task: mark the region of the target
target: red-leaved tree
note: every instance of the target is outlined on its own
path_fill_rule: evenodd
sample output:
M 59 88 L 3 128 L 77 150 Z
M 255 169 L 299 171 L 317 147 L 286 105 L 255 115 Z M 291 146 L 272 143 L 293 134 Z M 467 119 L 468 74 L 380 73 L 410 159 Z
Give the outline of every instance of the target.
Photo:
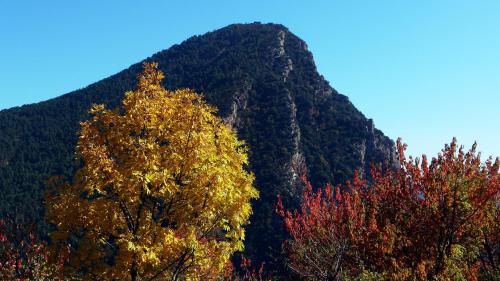
M 396 170 L 373 167 L 370 182 L 360 179 L 357 173 L 352 181 L 333 190 L 329 185 L 315 192 L 305 178 L 306 186 L 300 209 L 292 212 L 284 209 L 278 197 L 277 210 L 282 217 L 291 238 L 284 244 L 289 256 L 291 269 L 306 279 L 323 280 L 338 280 L 371 272 L 392 280 L 456 280 L 460 279 L 475 280 L 480 276 L 498 276 L 498 210 L 500 201 L 499 160 L 493 161 L 491 157 L 482 164 L 475 145 L 467 152 L 458 148 L 454 138 L 429 164 L 425 155 L 421 160 L 404 157 L 406 146 L 398 142 L 400 168 Z
M 277 210 L 284 220 L 285 226 L 291 238 L 285 242 L 285 247 L 288 252 L 290 261 L 289 265 L 292 270 L 307 279 L 320 280 L 335 280 L 340 279 L 343 271 L 352 264 L 355 257 L 352 253 L 353 243 L 362 233 L 366 220 L 371 218 L 370 213 L 362 204 L 362 189 L 365 184 L 356 174 L 353 182 L 348 182 L 347 186 L 352 192 L 342 192 L 339 186 L 332 190 L 329 184 L 323 189 L 319 189 L 315 194 L 311 185 L 305 177 L 302 178 L 306 185 L 300 209 L 292 212 L 285 210 L 280 197 L 278 197 Z

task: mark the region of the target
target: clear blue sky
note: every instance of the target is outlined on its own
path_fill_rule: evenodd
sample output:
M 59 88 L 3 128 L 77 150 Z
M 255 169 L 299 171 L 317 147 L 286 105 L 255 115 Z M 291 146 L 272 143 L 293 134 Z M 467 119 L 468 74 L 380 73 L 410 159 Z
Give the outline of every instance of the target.
M 419 1 L 334 1 L 253 0 L 249 1 L 127 1 L 46 1 L 0 0 L 0 109 L 46 100 L 87 85 L 117 72 L 157 52 L 196 34 L 200 34 L 231 24 L 257 21 L 281 23 L 306 41 L 314 55 L 319 71 L 339 91 L 347 96 L 368 117 L 374 119 L 375 125 L 392 138 L 402 137 L 409 146 L 409 152 L 415 156 L 423 153 L 434 155 L 455 135 L 467 148 L 476 139 L 483 154 L 500 156 L 500 1 L 423 0 Z

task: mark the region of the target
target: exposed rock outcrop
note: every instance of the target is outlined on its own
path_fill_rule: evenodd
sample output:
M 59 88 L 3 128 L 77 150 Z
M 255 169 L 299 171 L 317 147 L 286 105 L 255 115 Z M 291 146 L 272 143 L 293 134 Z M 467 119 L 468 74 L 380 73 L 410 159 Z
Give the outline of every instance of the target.
M 229 115 L 223 118 L 225 123 L 236 129 L 240 128 L 241 124 L 241 120 L 240 116 L 242 111 L 246 109 L 248 101 L 248 95 L 251 88 L 251 83 L 245 82 L 241 90 L 236 91 L 233 96 Z

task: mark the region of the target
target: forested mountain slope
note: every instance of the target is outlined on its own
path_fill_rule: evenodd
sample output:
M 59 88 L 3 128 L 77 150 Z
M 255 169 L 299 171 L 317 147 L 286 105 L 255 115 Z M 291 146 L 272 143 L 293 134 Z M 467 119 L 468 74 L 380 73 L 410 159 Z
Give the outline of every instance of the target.
M 317 71 L 312 55 L 307 49 L 307 44 L 281 25 L 255 23 L 251 24 L 235 24 L 201 36 L 195 36 L 145 60 L 158 62 L 165 74 L 164 87 L 171 89 L 187 87 L 203 93 L 208 102 L 218 107 L 220 116 L 237 129 L 240 138 L 246 141 L 250 149 L 250 168 L 256 175 L 256 187 L 260 190 L 261 198 L 254 203 L 254 214 L 248 227 L 246 247 L 251 258 L 271 262 L 281 245 L 281 220 L 273 213 L 277 194 L 281 194 L 287 204 L 296 204 L 301 190 L 299 175 L 305 171 L 316 187 L 326 182 L 339 183 L 351 177 L 356 167 L 366 171 L 371 162 L 394 161 L 394 142 L 374 127 L 373 122 L 356 109 L 347 97 L 336 92 Z M 39 220 L 43 217 L 42 197 L 46 179 L 52 175 L 70 176 L 78 164 L 73 154 L 80 122 L 88 117 L 88 110 L 92 103 L 104 103 L 111 107 L 117 107 L 125 91 L 134 88 L 137 74 L 141 71 L 141 62 L 129 68 L 87 87 L 41 103 L 0 111 L 0 214 L 15 213 Z

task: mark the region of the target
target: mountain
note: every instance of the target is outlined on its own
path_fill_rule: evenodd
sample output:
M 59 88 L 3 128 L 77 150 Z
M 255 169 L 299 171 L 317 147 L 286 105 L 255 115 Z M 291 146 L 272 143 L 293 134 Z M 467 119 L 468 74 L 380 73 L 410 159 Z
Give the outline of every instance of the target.
M 394 161 L 394 142 L 374 127 L 373 122 L 356 109 L 347 97 L 335 91 L 316 69 L 312 54 L 307 50 L 307 44 L 282 25 L 253 23 L 232 25 L 200 36 L 194 36 L 180 44 L 155 54 L 146 60 L 158 62 L 166 76 L 164 87 L 171 89 L 187 87 L 203 93 L 208 102 L 218 107 L 220 116 L 238 131 L 239 136 L 246 141 L 250 149 L 250 167 L 256 176 L 256 184 L 262 198 L 254 203 L 254 214 L 248 227 L 246 246 L 248 255 L 256 261 L 266 261 L 271 267 L 277 264 L 283 234 L 280 220 L 273 212 L 277 194 L 281 194 L 286 204 L 292 206 L 298 203 L 302 185 L 298 176 L 305 172 L 316 187 L 327 182 L 340 183 L 352 176 L 356 168 L 366 171 L 371 162 Z M 111 107 L 117 107 L 125 91 L 134 88 L 137 74 L 143 69 L 140 62 L 127 69 L 87 87 L 44 102 L 0 111 L 0 216 L 9 213 L 39 220 L 43 217 L 42 199 L 45 180 L 52 175 L 70 176 L 78 164 L 74 159 L 74 148 L 80 121 L 87 119 L 89 106 L 94 103 L 103 103 Z

